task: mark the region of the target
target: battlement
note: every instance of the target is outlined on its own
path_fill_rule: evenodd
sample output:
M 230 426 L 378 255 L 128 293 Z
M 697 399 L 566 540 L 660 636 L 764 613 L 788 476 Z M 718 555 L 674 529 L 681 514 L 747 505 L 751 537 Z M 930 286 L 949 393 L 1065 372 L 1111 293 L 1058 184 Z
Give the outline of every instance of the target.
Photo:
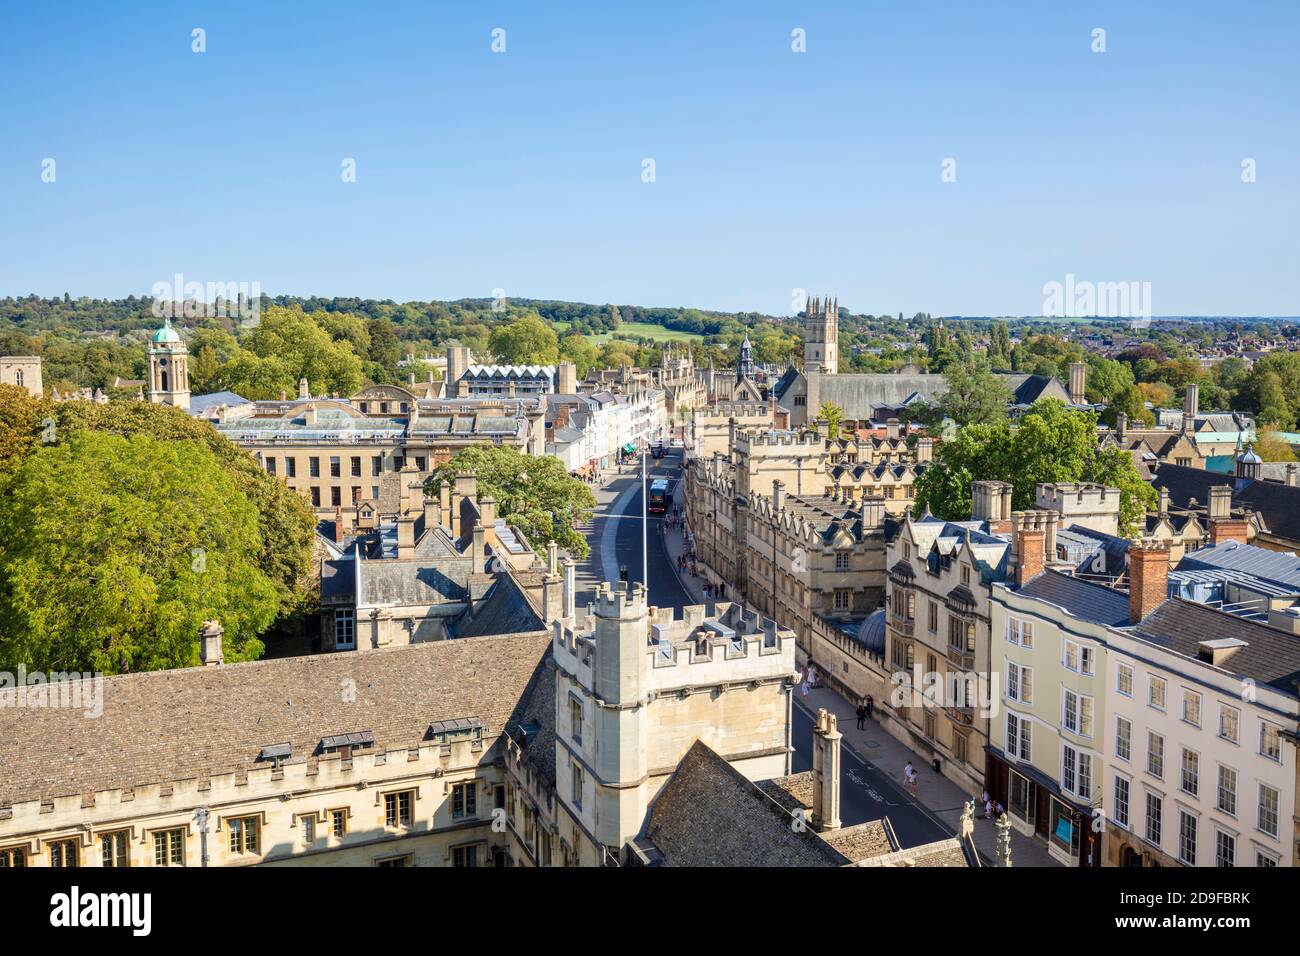
M 747 402 L 719 402 L 711 405 L 704 406 L 695 410 L 695 417 L 698 424 L 702 420 L 710 420 L 717 419 L 725 422 L 728 418 L 763 417 L 771 417 L 772 409 L 769 403 Z
M 1120 490 L 1095 483 L 1076 482 L 1078 483 L 1040 483 L 1035 488 L 1036 506 L 1053 510 L 1064 516 L 1080 511 L 1112 510 L 1118 512 L 1120 497 Z
M 85 832 L 88 841 L 91 826 L 126 819 L 155 821 L 160 825 L 172 820 L 187 822 L 199 806 L 247 806 L 250 812 L 266 801 L 280 803 L 345 788 L 364 790 L 383 786 L 386 782 L 474 771 L 493 747 L 501 728 L 485 728 L 484 737 L 447 742 L 423 741 L 411 746 L 356 753 L 347 758 L 336 752 L 292 757 L 279 766 L 267 762 L 203 776 L 54 796 L 0 806 L 0 840 L 21 839 L 74 827 Z
M 799 448 L 820 453 L 825 447 L 823 438 L 814 431 L 798 432 L 786 430 L 766 429 L 759 431 L 741 432 L 737 437 L 737 450 L 753 453 L 755 448 L 760 449 L 770 448 L 779 450 L 789 448 Z
M 646 593 L 644 585 L 639 582 L 629 582 L 626 586 L 620 583 L 602 582 L 595 590 L 594 612 L 596 617 L 623 620 L 634 620 L 646 616 Z

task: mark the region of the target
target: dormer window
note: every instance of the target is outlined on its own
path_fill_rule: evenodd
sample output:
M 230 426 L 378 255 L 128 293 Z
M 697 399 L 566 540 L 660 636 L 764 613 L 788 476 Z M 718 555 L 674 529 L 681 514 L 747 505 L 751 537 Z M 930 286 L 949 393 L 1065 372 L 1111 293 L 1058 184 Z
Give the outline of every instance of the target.
M 341 759 L 347 760 L 351 759 L 354 749 L 368 749 L 374 747 L 374 738 L 371 731 L 363 731 L 337 735 L 327 736 L 321 740 L 318 749 L 320 753 L 338 753 Z
M 430 724 L 427 733 L 427 739 L 435 743 L 447 745 L 461 740 L 481 741 L 483 737 L 484 724 L 477 718 L 458 718 L 449 720 L 437 721 Z

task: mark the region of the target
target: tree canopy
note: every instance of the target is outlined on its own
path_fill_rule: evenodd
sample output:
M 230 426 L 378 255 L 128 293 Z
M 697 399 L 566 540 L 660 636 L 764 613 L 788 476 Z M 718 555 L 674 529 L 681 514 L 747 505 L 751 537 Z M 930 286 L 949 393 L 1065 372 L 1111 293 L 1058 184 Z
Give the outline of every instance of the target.
M 193 442 L 208 450 L 233 482 L 238 492 L 252 504 L 258 514 L 259 566 L 275 586 L 283 609 L 287 610 L 305 600 L 305 584 L 309 575 L 314 516 L 302 497 L 273 476 L 266 474 L 247 453 L 230 442 L 208 423 L 192 418 L 180 409 L 138 401 L 115 401 L 104 404 L 85 402 L 56 403 L 33 399 L 12 386 L 0 386 L 0 480 L 19 469 L 28 456 L 43 444 L 59 443 L 84 430 L 127 437 L 142 435 L 166 442 Z
M 1016 425 L 1005 421 L 969 425 L 939 447 L 936 458 L 917 481 L 915 513 L 920 515 L 928 508 L 935 516 L 951 520 L 967 520 L 971 510 L 971 483 L 975 480 L 1000 480 L 1013 484 L 1013 507 L 1019 510 L 1035 507 L 1035 485 L 1046 482 L 1095 482 L 1120 489 L 1120 534 L 1135 535 L 1147 510 L 1156 503 L 1156 491 L 1138 475 L 1130 456 L 1120 449 L 1098 449 L 1096 434 L 1096 416 L 1091 413 L 1073 411 L 1057 400 L 1044 398 L 1031 407 Z
M 509 323 L 494 330 L 489 339 L 489 349 L 502 364 L 544 365 L 557 363 L 559 356 L 558 339 L 554 329 L 547 325 L 536 314 L 526 314 Z
M 0 666 L 13 671 L 19 664 L 45 671 L 88 670 L 112 673 L 197 665 L 201 622 L 214 618 L 223 624 L 226 659 L 256 659 L 263 650 L 257 635 L 273 621 L 278 605 L 276 587 L 259 566 L 258 512 L 214 454 L 200 443 L 79 430 L 29 453 L 0 489 Z
M 498 515 L 520 530 L 532 545 L 539 550 L 552 541 L 577 557 L 585 558 L 591 551 L 585 537 L 576 526 L 591 519 L 596 503 L 595 495 L 586 483 L 568 475 L 559 459 L 552 456 L 530 456 L 508 446 L 476 445 L 462 450 L 438 467 L 426 485 L 426 494 L 436 495 L 444 482 L 453 482 L 456 474 L 471 471 L 476 474 L 479 494 L 489 494 L 495 499 Z
M 1005 419 L 1007 406 L 1012 397 L 1012 390 L 1005 380 L 994 373 L 986 356 L 967 353 L 948 362 L 944 371 L 946 389 L 937 399 L 920 407 L 914 414 L 915 418 L 933 429 L 946 419 L 950 419 L 960 427 L 997 422 Z

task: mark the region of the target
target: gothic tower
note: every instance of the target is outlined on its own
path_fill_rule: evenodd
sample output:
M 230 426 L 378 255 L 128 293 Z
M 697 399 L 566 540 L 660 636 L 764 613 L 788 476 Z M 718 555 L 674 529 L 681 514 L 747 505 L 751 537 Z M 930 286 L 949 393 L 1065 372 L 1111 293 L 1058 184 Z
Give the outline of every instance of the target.
M 811 299 L 807 304 L 804 334 L 804 373 L 836 374 L 838 369 L 838 305 L 835 299 Z
M 166 318 L 163 327 L 157 330 L 151 338 L 148 348 L 148 398 L 151 403 L 172 405 L 188 411 L 190 404 L 190 395 L 187 348 L 180 336 L 171 326 L 170 318 Z
M 747 378 L 753 381 L 755 374 L 755 368 L 752 345 L 747 334 L 746 334 L 740 346 L 736 370 L 736 378 L 737 382 Z

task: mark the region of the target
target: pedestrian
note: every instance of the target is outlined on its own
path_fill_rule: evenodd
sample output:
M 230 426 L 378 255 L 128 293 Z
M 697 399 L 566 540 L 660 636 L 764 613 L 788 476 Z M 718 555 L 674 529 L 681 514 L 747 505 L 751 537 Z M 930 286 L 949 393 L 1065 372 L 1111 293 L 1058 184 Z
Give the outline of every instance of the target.
M 910 760 L 906 762 L 903 772 L 903 780 L 905 788 L 910 788 L 911 781 L 915 771 Z
M 857 717 L 857 729 L 861 730 L 865 729 L 866 710 L 865 701 L 859 704 L 856 711 Z
M 865 704 L 866 716 L 868 719 L 872 718 L 874 709 L 874 699 L 871 695 L 867 695 L 865 699 Z
M 908 767 L 908 790 L 913 797 L 917 797 L 917 790 L 919 778 L 918 774 L 914 767 L 909 762 Z
M 801 685 L 802 696 L 805 698 L 808 696 L 810 688 L 809 684 L 808 669 L 805 669 L 802 676 Z

